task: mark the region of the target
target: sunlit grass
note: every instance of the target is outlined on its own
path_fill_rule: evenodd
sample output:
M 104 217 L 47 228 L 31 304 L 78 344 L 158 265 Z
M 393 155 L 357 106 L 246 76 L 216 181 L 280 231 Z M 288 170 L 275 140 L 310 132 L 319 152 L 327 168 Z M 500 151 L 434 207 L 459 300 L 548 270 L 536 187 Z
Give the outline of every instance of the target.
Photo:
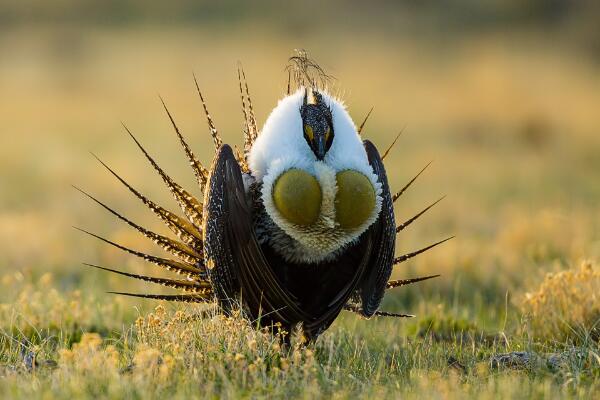
M 212 306 L 158 306 L 119 328 L 114 323 L 114 309 L 103 309 L 92 318 L 92 305 L 76 293 L 59 294 L 51 285 L 50 277 L 45 276 L 35 282 L 24 285 L 13 303 L 4 303 L 0 311 L 0 396 L 71 397 L 116 397 L 181 398 L 188 396 L 346 396 L 400 395 L 405 397 L 432 396 L 459 398 L 466 396 L 507 396 L 590 395 L 599 389 L 597 379 L 600 373 L 600 347 L 594 341 L 580 342 L 576 348 L 566 343 L 538 343 L 522 332 L 520 322 L 511 322 L 501 331 L 485 330 L 457 317 L 454 312 L 442 308 L 430 315 L 415 321 L 382 320 L 364 321 L 347 314 L 315 344 L 303 345 L 299 335 L 278 330 L 256 329 L 255 324 L 239 315 L 227 317 L 217 314 Z M 494 361 L 494 357 L 515 351 L 527 352 L 528 362 L 511 364 Z M 291 345 L 283 344 L 281 337 L 292 334 Z

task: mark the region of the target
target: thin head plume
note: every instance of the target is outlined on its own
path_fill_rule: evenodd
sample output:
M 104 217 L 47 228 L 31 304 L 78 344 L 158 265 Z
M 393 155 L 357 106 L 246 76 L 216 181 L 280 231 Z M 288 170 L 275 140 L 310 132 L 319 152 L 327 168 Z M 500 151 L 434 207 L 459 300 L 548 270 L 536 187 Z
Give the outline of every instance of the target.
M 441 276 L 442 275 L 437 274 L 435 275 L 427 276 L 408 279 L 394 280 L 388 282 L 386 286 L 386 290 L 392 289 L 398 287 L 407 285 L 415 283 L 434 278 Z
M 193 77 L 197 91 L 201 101 L 205 114 L 211 135 L 216 149 L 220 148 L 222 144 L 222 140 L 214 123 L 207 108 L 206 103 L 203 96 L 201 91 L 195 74 L 193 74 Z
M 361 134 L 364 127 L 371 114 L 374 109 L 374 107 L 371 107 L 371 108 L 363 120 L 358 129 L 358 133 L 359 135 Z
M 203 263 L 203 256 L 187 245 L 151 231 L 133 222 L 85 191 L 76 186 L 72 185 L 72 187 L 84 195 L 127 224 L 135 229 L 147 238 L 151 240 L 166 251 L 191 264 L 197 265 Z
M 158 96 L 169 119 L 177 135 L 195 175 L 198 185 L 202 191 L 207 181 L 209 172 L 201 163 L 195 156 L 188 144 L 181 133 L 170 112 L 163 98 L 159 94 Z
M 198 200 L 179 185 L 168 175 L 164 171 L 145 149 L 131 131 L 125 124 L 122 124 L 125 130 L 129 135 L 146 158 L 165 183 L 173 197 L 177 202 L 184 213 L 191 223 L 198 227 L 202 225 L 202 217 L 203 209 L 202 205 Z
M 288 96 L 291 94 L 291 71 L 288 70 L 287 72 L 288 72 L 287 90 L 286 92 Z
M 407 261 L 407 260 L 427 251 L 441 244 L 454 238 L 454 235 L 443 240 L 437 242 L 428 246 L 413 252 L 405 254 L 401 256 L 397 257 L 393 260 L 393 265 L 398 264 Z
M 176 302 L 197 303 L 207 303 L 213 300 L 212 296 L 207 296 L 199 294 L 188 294 L 172 295 L 150 294 L 143 294 L 123 292 L 110 291 L 106 293 L 140 298 L 157 300 L 172 301 Z
M 396 136 L 393 141 L 390 145 L 386 150 L 381 158 L 382 158 L 383 161 L 387 156 L 393 147 L 396 143 L 398 139 L 402 134 L 404 131 L 405 127 L 404 126 Z
M 399 225 L 399 226 L 396 227 L 396 233 L 398 233 L 404 229 L 434 206 L 444 199 L 447 196 L 443 196 L 428 206 L 417 214 L 412 217 Z
M 302 49 L 295 49 L 295 55 L 289 58 L 286 69 L 291 75 L 297 87 L 311 87 L 315 89 L 324 88 L 335 78 L 332 76 L 325 73 L 325 72 L 313 59 L 309 58 L 307 52 Z
M 210 282 L 206 281 L 178 280 L 173 279 L 156 277 L 134 274 L 84 262 L 83 265 L 94 268 L 110 272 L 132 278 L 172 288 L 194 293 L 205 293 L 207 289 L 211 288 Z
M 392 200 L 394 202 L 405 192 L 420 175 L 431 165 L 433 161 L 431 161 L 421 169 L 402 189 L 395 194 L 393 195 Z
M 190 247 L 197 249 L 203 248 L 203 243 L 202 234 L 191 223 L 175 214 L 158 205 L 146 197 L 133 187 L 120 176 L 96 155 L 94 153 L 90 153 L 100 164 L 118 180 L 145 205 L 158 216 L 161 221 L 181 240 Z
M 193 265 L 187 263 L 159 257 L 151 255 L 135 250 L 129 248 L 109 240 L 96 234 L 90 232 L 78 227 L 73 227 L 73 228 L 89 235 L 128 253 L 143 259 L 155 265 L 180 274 L 189 276 L 195 279 L 204 276 L 204 271 Z

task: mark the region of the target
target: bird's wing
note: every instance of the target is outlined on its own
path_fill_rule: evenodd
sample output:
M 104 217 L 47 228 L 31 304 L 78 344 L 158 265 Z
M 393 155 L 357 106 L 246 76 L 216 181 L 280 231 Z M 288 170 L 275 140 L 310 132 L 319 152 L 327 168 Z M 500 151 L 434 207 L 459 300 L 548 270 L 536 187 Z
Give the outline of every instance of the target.
M 296 299 L 282 287 L 264 255 L 254 233 L 252 225 L 252 211 L 244 189 L 241 171 L 230 146 L 222 145 L 217 152 L 208 180 L 204 204 L 205 225 L 203 230 L 205 236 L 204 247 L 206 263 L 218 299 L 226 310 L 235 305 L 231 303 L 241 295 L 251 317 L 256 319 L 260 318 L 263 325 L 272 322 L 280 322 L 289 326 L 309 318 L 301 309 Z
M 392 272 L 395 248 L 395 224 L 393 203 L 383 162 L 375 146 L 366 139 L 363 143 L 370 163 L 382 186 L 382 205 L 379 217 L 367 232 L 371 237 L 373 247 L 367 267 L 360 286 L 360 292 L 363 316 L 370 317 L 376 312 L 384 295 L 388 280 Z

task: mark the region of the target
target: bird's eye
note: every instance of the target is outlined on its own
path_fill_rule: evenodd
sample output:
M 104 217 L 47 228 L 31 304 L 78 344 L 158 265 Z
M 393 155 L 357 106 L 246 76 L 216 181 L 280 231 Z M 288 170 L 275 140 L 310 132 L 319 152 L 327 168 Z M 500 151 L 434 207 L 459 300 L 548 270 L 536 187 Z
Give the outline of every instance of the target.
M 304 129 L 305 133 L 310 141 L 313 141 L 314 139 L 314 132 L 311 126 L 307 125 L 304 125 Z

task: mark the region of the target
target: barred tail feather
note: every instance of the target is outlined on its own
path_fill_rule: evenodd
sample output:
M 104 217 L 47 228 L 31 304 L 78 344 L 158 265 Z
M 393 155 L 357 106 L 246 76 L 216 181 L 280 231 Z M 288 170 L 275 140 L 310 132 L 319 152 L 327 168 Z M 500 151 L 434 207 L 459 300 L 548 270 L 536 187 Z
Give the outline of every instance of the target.
M 128 253 L 132 254 L 160 267 L 180 274 L 189 276 L 191 278 L 198 279 L 204 275 L 204 271 L 193 265 L 187 263 L 159 257 L 151 255 L 135 250 L 129 248 L 109 240 L 105 238 L 80 228 L 74 227 L 76 229 L 124 251 Z
M 374 316 L 390 317 L 399 318 L 413 318 L 416 316 L 412 314 L 407 314 L 397 313 L 382 311 L 375 311 Z
M 250 171 L 249 165 L 248 165 L 245 154 L 235 145 L 234 148 L 234 155 L 239 165 L 242 172 L 245 173 L 249 173 Z
M 392 317 L 401 318 L 412 318 L 416 315 L 408 314 L 403 314 L 381 311 L 375 311 L 374 316 Z M 352 312 L 364 316 L 363 311 L 361 307 L 355 304 L 346 304 L 343 309 L 346 311 Z
M 159 174 L 169 189 L 175 199 L 179 204 L 182 210 L 191 223 L 197 227 L 202 225 L 202 216 L 203 208 L 201 203 L 179 185 L 169 176 L 162 169 L 150 155 L 127 127 L 124 123 L 123 126 L 126 131 L 134 141 L 138 147 L 142 152 L 149 162 Z
M 106 293 L 142 298 L 157 300 L 173 301 L 177 302 L 198 303 L 207 303 L 213 300 L 212 296 L 206 296 L 198 294 L 191 294 L 171 295 L 149 294 L 140 294 L 136 293 L 120 292 L 110 291 Z
M 198 229 L 186 220 L 167 210 L 150 200 L 134 188 L 121 177 L 97 156 L 92 153 L 93 156 L 115 177 L 151 210 L 156 214 L 175 235 L 187 245 L 195 249 L 203 249 L 203 242 L 202 235 Z
M 197 92 L 200 98 L 207 120 L 210 132 L 216 149 L 220 148 L 223 142 L 216 128 L 208 110 L 197 80 L 195 75 L 193 75 L 194 80 L 197 90 Z
M 129 273 L 109 268 L 87 263 L 83 263 L 84 265 L 136 279 L 157 284 L 163 286 L 181 290 L 192 293 L 207 294 L 210 292 L 211 286 L 208 281 L 201 281 L 179 280 L 164 278 L 153 277 Z
M 203 190 L 208 178 L 209 171 L 205 168 L 195 156 L 181 133 L 165 103 L 163 99 L 159 96 L 163 106 L 174 129 L 184 150 L 195 175 L 199 186 L 201 191 Z
M 133 222 L 80 188 L 72 186 L 77 190 L 98 204 L 124 222 L 135 229 L 147 238 L 151 240 L 165 250 L 186 262 L 197 265 L 203 262 L 203 256 L 188 246 L 165 236 L 153 232 Z
M 253 143 L 258 136 L 258 130 L 255 116 L 251 98 L 247 81 L 244 70 L 245 69 L 241 68 L 242 75 L 244 82 L 245 89 L 246 95 L 248 102 L 248 114 L 249 120 L 251 127 L 251 137 Z
M 240 67 L 238 65 L 238 71 L 237 69 L 240 95 L 242 107 L 242 111 L 244 119 L 244 151 L 247 156 L 251 149 L 253 142 L 253 134 L 251 131 L 252 128 L 249 119 L 245 96 L 243 89 L 241 75 Z

